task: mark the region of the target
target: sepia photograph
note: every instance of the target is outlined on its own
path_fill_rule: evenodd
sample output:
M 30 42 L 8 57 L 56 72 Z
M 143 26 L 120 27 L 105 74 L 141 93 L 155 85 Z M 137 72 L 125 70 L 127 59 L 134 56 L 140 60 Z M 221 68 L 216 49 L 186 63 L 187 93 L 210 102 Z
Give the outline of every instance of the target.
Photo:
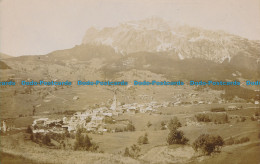
M 260 0 L 86 0 L 0 0 L 0 164 L 246 164 L 260 164 Z

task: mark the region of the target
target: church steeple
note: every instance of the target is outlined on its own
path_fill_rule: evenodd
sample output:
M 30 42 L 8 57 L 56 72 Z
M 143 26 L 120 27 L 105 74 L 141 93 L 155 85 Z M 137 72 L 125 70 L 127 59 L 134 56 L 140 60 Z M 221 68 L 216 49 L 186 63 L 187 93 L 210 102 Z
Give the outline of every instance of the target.
M 110 109 L 112 110 L 116 110 L 117 106 L 117 103 L 116 94 L 114 94 L 113 104 L 112 102 Z

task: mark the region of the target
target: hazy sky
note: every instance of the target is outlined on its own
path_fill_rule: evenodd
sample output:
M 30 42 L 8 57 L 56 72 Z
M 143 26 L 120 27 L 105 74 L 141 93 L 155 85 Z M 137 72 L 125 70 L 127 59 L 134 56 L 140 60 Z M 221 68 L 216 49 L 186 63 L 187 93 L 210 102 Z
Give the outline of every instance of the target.
M 256 39 L 260 40 L 260 0 L 0 0 L 0 52 L 15 56 L 26 55 L 45 54 L 54 50 L 70 48 L 77 44 L 81 44 L 82 39 L 87 29 L 92 26 L 97 27 L 114 26 L 123 21 L 134 20 L 155 16 L 161 17 L 174 22 L 182 22 L 191 25 L 216 30 L 222 30 L 251 39 Z

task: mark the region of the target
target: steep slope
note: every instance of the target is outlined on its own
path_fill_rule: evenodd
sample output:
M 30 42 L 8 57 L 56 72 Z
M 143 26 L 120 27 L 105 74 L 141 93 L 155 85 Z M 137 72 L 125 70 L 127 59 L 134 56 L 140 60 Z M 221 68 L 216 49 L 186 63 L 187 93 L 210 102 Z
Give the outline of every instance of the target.
M 108 76 L 113 77 L 116 73 L 125 71 L 133 69 L 142 70 L 148 70 L 154 73 L 161 74 L 169 79 L 174 80 L 184 79 L 191 80 L 227 80 L 225 79 L 234 80 L 243 77 L 248 79 L 252 79 L 259 78 L 260 73 L 259 71 L 260 69 L 256 69 L 257 66 L 251 66 L 253 70 L 246 68 L 242 66 L 237 66 L 236 63 L 230 63 L 226 61 L 222 63 L 217 63 L 213 61 L 208 60 L 199 58 L 186 59 L 182 60 L 178 59 L 177 54 L 162 53 L 140 52 L 135 53 L 129 54 L 114 62 L 112 68 L 111 65 L 106 65 L 102 67 L 102 71 Z M 234 72 L 238 75 L 233 76 Z M 248 61 L 244 61 L 245 63 Z

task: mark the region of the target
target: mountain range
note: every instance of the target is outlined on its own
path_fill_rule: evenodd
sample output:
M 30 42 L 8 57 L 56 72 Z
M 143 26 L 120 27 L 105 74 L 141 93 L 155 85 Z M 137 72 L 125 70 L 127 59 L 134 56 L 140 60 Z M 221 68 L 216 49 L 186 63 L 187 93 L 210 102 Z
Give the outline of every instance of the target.
M 116 52 L 126 55 L 132 53 L 145 51 L 146 52 L 166 52 L 170 55 L 177 55 L 180 60 L 192 58 L 200 58 L 221 63 L 227 60 L 229 63 L 235 56 L 240 55 L 254 58 L 255 62 L 260 62 L 260 41 L 251 41 L 245 38 L 223 32 L 224 31 L 212 31 L 199 28 L 191 27 L 187 25 L 172 25 L 166 21 L 160 18 L 152 17 L 144 20 L 127 22 L 115 27 L 109 27 L 101 29 L 91 28 L 86 31 L 82 44 L 107 45 L 113 47 Z

